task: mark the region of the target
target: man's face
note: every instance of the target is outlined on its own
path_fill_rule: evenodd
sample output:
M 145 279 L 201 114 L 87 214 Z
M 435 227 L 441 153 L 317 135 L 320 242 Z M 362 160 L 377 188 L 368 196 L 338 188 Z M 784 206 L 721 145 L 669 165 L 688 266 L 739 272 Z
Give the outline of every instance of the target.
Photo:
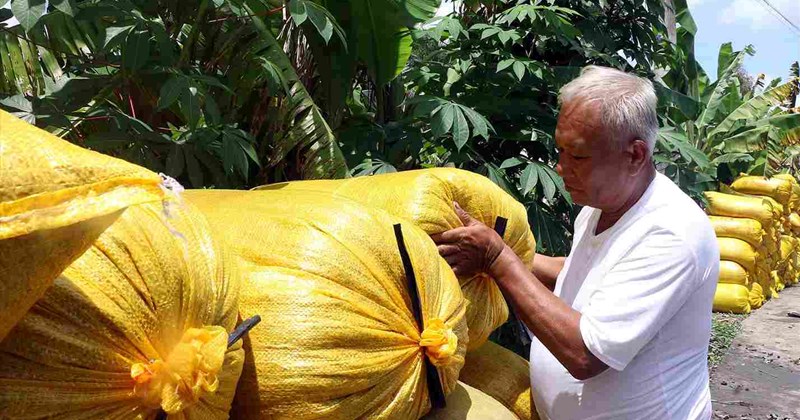
M 555 135 L 559 156 L 557 171 L 562 177 L 575 203 L 602 209 L 612 209 L 624 202 L 630 182 L 628 165 L 630 159 L 624 148 L 618 146 L 618 142 L 607 138 L 604 128 L 600 124 L 599 108 L 596 103 L 576 101 L 563 104 L 560 112 Z

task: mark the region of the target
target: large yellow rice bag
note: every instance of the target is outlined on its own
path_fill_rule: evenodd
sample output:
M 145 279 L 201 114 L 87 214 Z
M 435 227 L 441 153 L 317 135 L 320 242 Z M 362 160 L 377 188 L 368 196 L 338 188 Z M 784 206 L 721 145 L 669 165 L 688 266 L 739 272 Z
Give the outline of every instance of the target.
M 743 196 L 707 191 L 704 194 L 708 202 L 707 213 L 712 215 L 755 219 L 760 222 L 762 226 L 766 231 L 777 219 L 774 214 L 772 205 L 766 200 L 762 198 Z
M 422 419 L 427 420 L 518 420 L 523 418 L 517 416 L 506 407 L 491 396 L 460 381 L 453 392 L 448 396 L 446 408 L 441 409 L 424 416 Z
M 453 202 L 458 202 L 462 208 L 475 218 L 490 227 L 494 227 L 497 217 L 505 217 L 508 221 L 504 236 L 505 241 L 527 266 L 531 267 L 536 247 L 535 240 L 528 223 L 527 213 L 524 206 L 486 177 L 467 171 L 451 168 L 435 168 L 339 180 L 301 181 L 263 186 L 257 189 L 274 190 L 303 190 L 324 191 L 356 201 L 367 206 L 380 208 L 395 216 L 412 221 L 430 235 L 463 226 L 454 209 Z M 502 294 L 494 281 L 482 274 L 472 278 L 460 278 L 464 296 L 470 303 L 467 308 L 467 322 L 469 327 L 470 349 L 480 346 L 487 340 L 490 333 L 508 319 L 508 309 Z
M 130 207 L 83 255 L 67 267 L 0 345 L 0 418 L 114 419 L 155 419 L 159 409 L 164 409 L 170 419 L 227 419 L 244 358 L 240 341 L 227 349 L 228 334 L 237 323 L 238 276 L 219 243 L 210 238 L 207 224 L 197 210 L 183 206 L 171 207 L 167 219 L 159 202 Z
M 792 185 L 792 192 L 789 200 L 790 206 L 790 211 L 794 212 L 800 209 L 800 185 L 796 179 L 790 174 L 784 173 L 775 175 L 774 178 L 782 179 L 789 181 Z
M 42 294 L 63 269 L 84 252 L 91 244 L 119 215 L 119 211 L 130 205 L 161 199 L 160 177 L 156 174 L 126 162 L 83 149 L 0 110 L 0 341 Z
M 739 192 L 747 194 L 771 197 L 784 206 L 788 206 L 792 191 L 792 183 L 788 180 L 775 177 L 771 178 L 767 178 L 759 176 L 742 176 L 735 180 L 731 185 L 733 189 Z
M 538 419 L 538 415 L 532 406 L 529 364 L 527 360 L 491 341 L 487 341 L 482 346 L 467 353 L 466 360 L 459 377 L 462 382 L 476 388 L 499 401 L 506 407 L 510 409 L 521 419 Z
M 200 190 L 186 192 L 185 197 L 204 211 L 214 233 L 230 243 L 245 274 L 239 307 L 243 317 L 259 314 L 265 321 L 249 333 L 244 371 L 240 380 L 232 414 L 233 418 L 340 419 L 371 418 L 416 419 L 430 410 L 425 358 L 431 361 L 439 375 L 445 394 L 453 390 L 463 363 L 468 337 L 464 313 L 466 304 L 457 280 L 426 233 L 409 222 L 331 195 L 306 191 L 244 191 Z M 418 286 L 423 326 L 416 325 L 409 287 L 392 225 L 400 223 Z
M 718 284 L 716 290 L 713 303 L 713 311 L 718 312 L 744 314 L 748 314 L 751 310 L 749 294 L 750 292 L 747 287 L 733 284 Z
M 739 264 L 747 270 L 754 273 L 757 258 L 759 255 L 754 247 L 748 243 L 739 239 L 722 237 L 717 239 L 720 253 L 720 259 L 735 262 Z
M 761 245 L 764 233 L 761 225 L 758 221 L 753 219 L 716 216 L 709 216 L 709 219 L 718 237 L 729 237 L 743 240 L 751 244 L 752 246 L 757 247 Z
M 763 304 L 765 300 L 765 297 L 762 286 L 758 282 L 752 281 L 751 282 L 748 287 L 749 291 L 749 299 L 750 305 L 752 310 L 760 308 Z
M 749 285 L 750 281 L 749 275 L 745 269 L 738 263 L 731 261 L 720 261 L 719 270 L 719 276 L 718 283 L 735 284 L 745 286 Z
M 794 212 L 790 214 L 788 218 L 792 233 L 796 236 L 800 235 L 800 214 Z

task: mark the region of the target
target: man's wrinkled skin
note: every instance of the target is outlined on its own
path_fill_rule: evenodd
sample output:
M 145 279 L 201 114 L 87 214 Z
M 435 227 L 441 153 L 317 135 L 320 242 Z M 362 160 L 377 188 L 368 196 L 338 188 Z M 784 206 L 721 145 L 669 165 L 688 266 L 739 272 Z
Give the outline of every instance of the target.
M 534 268 L 529 272 L 521 261 L 494 230 L 474 219 L 454 202 L 455 209 L 464 226 L 433 236 L 441 254 L 459 276 L 471 276 L 478 273 L 486 273 L 494 278 L 520 318 L 542 343 L 577 380 L 587 380 L 609 368 L 588 350 L 583 341 L 579 326 L 581 314 L 552 293 L 558 274 L 564 266 L 564 258 L 555 258 L 537 254 L 534 260 Z M 602 210 L 596 233 L 600 233 L 612 226 L 638 201 L 656 175 L 645 141 L 636 138 L 624 139 L 610 138 L 602 125 L 596 102 L 575 101 L 562 104 L 555 135 L 559 156 L 557 170 L 576 204 L 594 207 Z

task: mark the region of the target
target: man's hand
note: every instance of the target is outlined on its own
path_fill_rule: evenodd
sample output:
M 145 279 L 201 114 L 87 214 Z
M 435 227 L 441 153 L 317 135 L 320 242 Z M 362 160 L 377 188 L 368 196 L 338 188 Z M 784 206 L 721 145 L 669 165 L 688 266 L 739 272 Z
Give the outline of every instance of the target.
M 480 273 L 486 273 L 504 249 L 505 244 L 500 236 L 492 229 L 472 217 L 456 203 L 454 203 L 455 210 L 464 226 L 431 236 L 438 247 L 439 253 L 449 264 L 458 277 L 470 277 Z

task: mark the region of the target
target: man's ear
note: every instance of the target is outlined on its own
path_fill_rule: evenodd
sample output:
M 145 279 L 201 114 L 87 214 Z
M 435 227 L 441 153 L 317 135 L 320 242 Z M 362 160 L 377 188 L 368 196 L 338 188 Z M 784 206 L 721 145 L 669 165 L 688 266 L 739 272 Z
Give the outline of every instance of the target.
M 629 152 L 631 175 L 637 175 L 640 171 L 644 169 L 646 165 L 650 164 L 651 159 L 646 142 L 639 139 L 634 139 L 629 146 Z

